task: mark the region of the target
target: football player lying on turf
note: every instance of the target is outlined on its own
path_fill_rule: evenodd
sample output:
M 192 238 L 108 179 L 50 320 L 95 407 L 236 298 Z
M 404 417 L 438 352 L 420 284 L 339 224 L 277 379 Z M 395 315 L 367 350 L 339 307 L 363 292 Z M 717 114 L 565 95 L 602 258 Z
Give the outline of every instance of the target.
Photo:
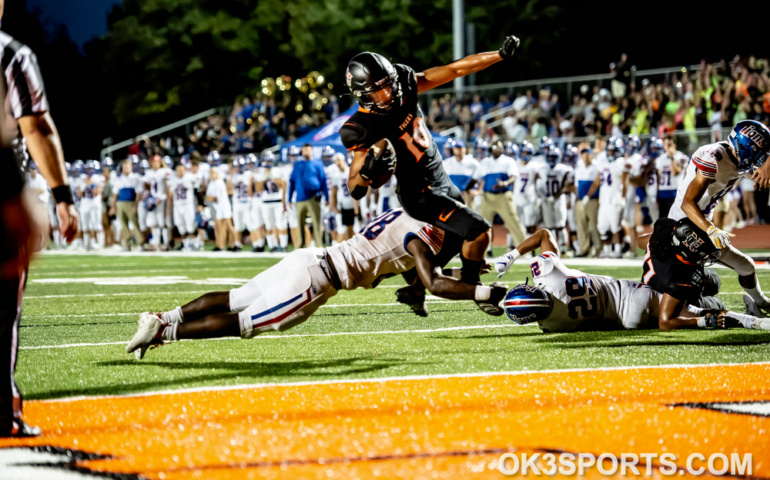
M 718 261 L 723 250 L 717 249 L 709 240 L 708 234 L 696 226 L 692 221 L 685 217 L 677 221 L 667 218 L 662 218 L 655 222 L 653 233 L 640 236 L 637 241 L 637 247 L 646 249 L 643 267 L 642 283 L 663 294 L 661 301 L 659 327 L 663 330 L 692 326 L 692 319 L 686 320 L 685 325 L 677 325 L 676 315 L 686 306 L 692 311 L 697 307 L 705 311 L 720 312 L 726 311 L 724 304 L 714 296 L 719 292 L 721 281 L 716 271 L 704 267 Z M 753 320 L 764 316 L 750 295 L 744 295 L 744 301 L 749 315 L 728 312 L 727 318 L 736 320 L 748 328 L 767 329 L 768 321 L 752 325 Z
M 648 286 L 634 281 L 617 279 L 607 276 L 586 274 L 566 267 L 561 262 L 555 240 L 548 230 L 540 230 L 523 242 L 514 250 L 496 259 L 495 267 L 500 275 L 504 274 L 518 258 L 541 247 L 542 253 L 531 261 L 530 265 L 535 285 L 519 285 L 509 291 L 503 303 L 507 314 L 515 323 L 524 324 L 536 321 L 544 332 L 565 332 L 614 326 L 629 329 L 654 328 L 658 326 L 662 329 L 715 327 L 724 328 L 726 319 L 736 320 L 742 327 L 751 328 L 756 322 L 759 329 L 759 318 L 725 311 L 703 310 L 694 306 L 674 312 L 667 312 L 665 320 L 660 322 L 663 294 L 657 292 Z
M 208 293 L 185 305 L 160 314 L 147 312 L 140 315 L 138 331 L 127 347 L 127 352 L 137 351 L 137 357 L 142 358 L 148 348 L 164 341 L 239 336 L 246 339 L 267 331 L 284 331 L 303 322 L 341 289 L 375 288 L 382 279 L 397 275 L 416 267 L 420 279 L 433 295 L 454 300 L 476 300 L 485 313 L 502 316 L 503 310 L 499 305 L 506 293 L 506 287 L 498 284 L 488 286 L 468 284 L 443 274 L 440 267 L 460 251 L 463 239 L 409 217 L 401 208 L 382 213 L 351 239 L 329 249 L 305 249 L 295 250 L 274 266 L 257 275 L 242 287 L 230 291 Z

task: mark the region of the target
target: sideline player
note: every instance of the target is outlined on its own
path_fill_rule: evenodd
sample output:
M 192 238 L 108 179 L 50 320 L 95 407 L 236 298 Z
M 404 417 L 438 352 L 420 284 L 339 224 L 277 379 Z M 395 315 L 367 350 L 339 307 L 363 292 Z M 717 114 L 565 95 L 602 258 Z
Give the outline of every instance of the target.
M 566 248 L 567 244 L 566 226 L 567 222 L 567 202 L 568 192 L 574 181 L 574 170 L 562 162 L 562 151 L 556 147 L 552 146 L 545 153 L 546 166 L 542 169 L 542 173 L 536 183 L 536 190 L 541 199 L 542 211 L 544 227 L 554 232 L 561 248 Z
M 706 232 L 713 245 L 721 251 L 719 262 L 733 269 L 739 275 L 739 283 L 758 306 L 765 311 L 770 310 L 770 299 L 762 292 L 755 273 L 755 265 L 753 259 L 732 246 L 730 238 L 734 235 L 718 228 L 712 223 L 713 213 L 718 202 L 735 186 L 742 176 L 752 174 L 766 162 L 770 148 L 770 130 L 761 123 L 751 120 L 746 120 L 737 123 L 730 135 L 728 140 L 700 147 L 693 155 L 676 195 L 676 198 L 669 214 L 669 218 L 676 220 L 687 217 L 699 228 Z
M 523 226 L 528 234 L 533 234 L 536 228 L 539 209 L 538 210 L 539 201 L 537 198 L 535 190 L 535 181 L 537 177 L 537 173 L 531 161 L 533 153 L 533 146 L 529 141 L 524 141 L 521 146 L 518 162 L 518 166 L 519 176 L 514 188 L 514 202 L 516 206 L 517 212 Z
M 83 246 L 85 250 L 99 250 L 103 248 L 105 241 L 102 220 L 102 200 L 101 195 L 105 180 L 103 176 L 99 173 L 100 169 L 99 161 L 90 160 L 85 163 L 84 174 L 79 185 L 80 207 L 84 244 Z
M 428 129 L 416 95 L 483 69 L 503 60 L 513 58 L 520 39 L 508 35 L 499 51 L 475 54 L 447 65 L 431 68 L 419 73 L 404 64 L 393 65 L 382 55 L 366 52 L 357 55 L 349 62 L 346 74 L 347 85 L 362 107 L 339 129 L 343 144 L 354 153 L 348 183 L 353 199 L 360 199 L 365 195 L 375 172 L 368 169 L 367 154 L 371 146 L 384 138 L 388 139 L 395 150 L 398 163 L 395 173 L 399 184 L 398 194 L 401 205 L 413 217 L 459 235 L 465 240 L 461 254 L 464 281 L 478 284 L 485 253 L 490 240 L 490 226 L 483 218 L 463 203 L 462 194 L 450 181 L 443 167 L 441 155 Z
M 540 230 L 512 251 L 496 260 L 495 268 L 502 276 L 521 255 L 540 248 L 542 253 L 531 261 L 530 266 L 535 285 L 519 285 L 509 291 L 504 301 L 504 307 L 509 317 L 516 323 L 524 324 L 536 321 L 544 333 L 597 329 L 605 329 L 609 326 L 630 329 L 659 328 L 663 329 L 684 328 L 724 328 L 728 319 L 745 328 L 770 329 L 770 321 L 763 321 L 757 317 L 720 310 L 707 310 L 698 308 L 672 309 L 664 301 L 664 295 L 641 283 L 629 280 L 620 280 L 609 276 L 586 274 L 580 271 L 565 267 L 559 257 L 559 251 L 554 238 L 548 230 Z M 661 322 L 660 315 L 670 315 Z M 671 314 L 664 314 L 664 309 Z
M 170 179 L 168 184 L 169 194 L 173 215 L 173 222 L 182 237 L 182 243 L 181 248 L 188 252 L 193 248 L 197 232 L 197 227 L 195 217 L 195 179 L 192 174 L 186 172 L 185 166 L 181 163 L 176 166 L 175 176 Z
M 137 351 L 137 358 L 142 358 L 147 349 L 154 344 L 166 341 L 234 336 L 249 338 L 268 331 L 284 331 L 303 322 L 340 290 L 354 290 L 358 288 L 375 288 L 381 280 L 416 268 L 422 282 L 437 297 L 459 300 L 483 300 L 498 307 L 493 311 L 486 308 L 485 313 L 502 315 L 503 311 L 499 304 L 506 292 L 506 287 L 496 283 L 490 286 L 472 285 L 442 274 L 441 265 L 459 251 L 461 242 L 459 238 L 410 217 L 400 208 L 377 217 L 352 239 L 327 249 L 311 248 L 295 250 L 277 264 L 256 276 L 243 286 L 228 292 L 214 292 L 206 294 L 183 306 L 162 314 L 144 313 L 140 316 L 138 331 L 127 347 L 127 353 Z
M 237 252 L 242 250 L 242 240 L 243 232 L 250 223 L 252 196 L 252 174 L 247 168 L 247 161 L 244 156 L 238 155 L 232 163 L 233 171 L 231 178 L 232 190 L 232 210 L 235 242 L 232 250 Z
M 620 234 L 622 227 L 623 211 L 626 204 L 626 193 L 628 186 L 629 166 L 624 155 L 624 143 L 622 139 L 613 136 L 607 143 L 604 151 L 597 156 L 595 162 L 601 176 L 602 181 L 599 192 L 599 204 L 597 228 L 602 238 L 603 246 L 601 257 L 621 258 L 622 253 L 622 244 Z
M 343 154 L 339 153 L 334 153 L 333 158 L 336 172 L 330 171 L 332 180 L 331 199 L 330 205 L 333 207 L 336 216 L 337 236 L 337 241 L 342 242 L 351 239 L 354 233 L 354 228 L 355 218 L 359 211 L 358 201 L 354 200 L 351 195 L 347 185 L 348 171 L 349 167 Z
M 268 151 L 263 154 L 262 165 L 262 173 L 256 188 L 262 191 L 262 217 L 266 231 L 266 240 L 268 248 L 271 252 L 287 251 L 289 235 L 287 218 L 283 203 L 286 187 L 286 181 L 275 164 L 275 155 Z
M 168 250 L 169 240 L 169 233 L 166 226 L 167 200 L 167 194 L 168 190 L 167 181 L 170 176 L 170 171 L 164 166 L 160 155 L 154 155 L 150 161 L 150 170 L 146 172 L 145 181 L 150 187 L 150 193 L 154 207 L 148 205 L 146 216 L 146 224 L 152 233 L 151 246 L 152 250 Z

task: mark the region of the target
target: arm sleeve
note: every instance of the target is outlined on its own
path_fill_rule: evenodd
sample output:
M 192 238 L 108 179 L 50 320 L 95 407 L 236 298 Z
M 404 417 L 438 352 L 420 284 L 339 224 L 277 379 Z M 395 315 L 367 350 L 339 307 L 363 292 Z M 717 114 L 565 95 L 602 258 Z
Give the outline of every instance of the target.
M 360 124 L 351 119 L 343 125 L 339 132 L 342 142 L 346 149 L 353 151 L 364 151 L 371 147 L 372 143 L 366 139 L 366 129 Z

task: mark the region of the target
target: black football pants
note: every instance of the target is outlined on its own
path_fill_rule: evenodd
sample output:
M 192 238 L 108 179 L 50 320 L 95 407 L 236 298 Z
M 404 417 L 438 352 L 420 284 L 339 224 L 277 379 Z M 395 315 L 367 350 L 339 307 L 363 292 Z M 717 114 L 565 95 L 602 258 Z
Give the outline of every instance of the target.
M 430 224 L 455 234 L 468 241 L 472 241 L 491 227 L 485 219 L 464 204 L 462 195 L 459 189 L 453 185 L 434 189 L 427 188 L 416 194 L 399 190 L 399 199 L 403 208 L 411 217 Z

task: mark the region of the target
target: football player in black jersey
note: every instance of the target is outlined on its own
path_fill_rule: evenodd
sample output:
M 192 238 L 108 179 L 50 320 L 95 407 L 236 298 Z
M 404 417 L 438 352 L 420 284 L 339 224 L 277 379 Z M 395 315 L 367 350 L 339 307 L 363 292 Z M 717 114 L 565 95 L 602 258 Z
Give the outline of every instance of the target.
M 474 284 L 479 282 L 479 273 L 484 263 L 484 255 L 490 240 L 490 225 L 478 214 L 464 205 L 461 193 L 451 182 L 443 167 L 443 160 L 429 131 L 417 99 L 418 94 L 488 67 L 503 60 L 512 58 L 519 43 L 519 39 L 508 35 L 499 51 L 475 54 L 444 66 L 434 67 L 418 73 L 408 66 L 400 64 L 393 65 L 381 55 L 369 52 L 358 54 L 349 62 L 346 74 L 347 86 L 360 105 L 360 109 L 343 126 L 340 131 L 342 141 L 348 150 L 354 152 L 349 174 L 348 185 L 352 196 L 357 199 L 362 197 L 372 185 L 373 173 L 363 167 L 372 163 L 366 161 L 370 146 L 387 138 L 395 151 L 398 163 L 395 172 L 398 182 L 398 194 L 401 205 L 409 215 L 458 235 L 464 239 L 461 255 L 463 265 L 462 281 Z
M 719 260 L 720 251 L 714 247 L 707 234 L 686 217 L 678 221 L 662 217 L 655 223 L 653 233 L 640 236 L 636 244 L 647 251 L 644 259 L 642 283 L 663 294 L 660 305 L 659 326 L 660 330 L 712 327 L 723 328 L 731 323 L 746 328 L 765 329 L 770 328 L 770 324 L 757 318 L 762 314 L 750 298 L 746 296 L 751 303 L 747 303 L 748 315 L 727 311 L 725 306 L 716 296 L 721 284 L 718 273 L 704 267 Z M 699 315 L 693 318 L 687 318 L 681 313 L 688 312 Z

